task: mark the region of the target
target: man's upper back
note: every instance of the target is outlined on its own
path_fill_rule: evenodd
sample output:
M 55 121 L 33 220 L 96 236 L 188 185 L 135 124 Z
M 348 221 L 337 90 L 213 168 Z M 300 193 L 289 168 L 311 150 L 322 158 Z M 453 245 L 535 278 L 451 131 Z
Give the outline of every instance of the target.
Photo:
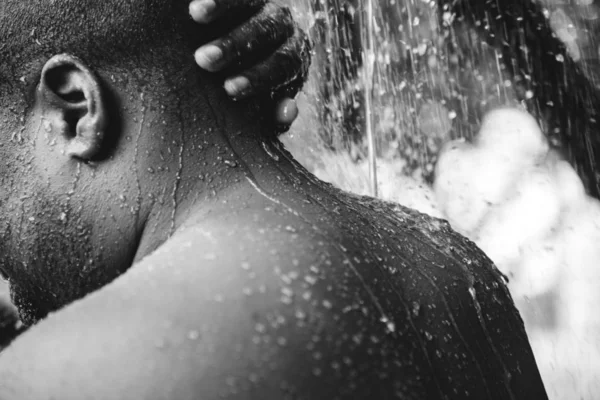
M 402 207 L 347 195 L 314 182 L 299 193 L 268 193 L 258 187 L 232 193 L 221 210 L 193 219 L 164 245 L 109 286 L 66 309 L 40 326 L 35 335 L 27 334 L 16 344 L 32 348 L 30 360 L 15 360 L 13 372 L 22 371 L 33 382 L 46 382 L 35 387 L 40 393 L 60 393 L 63 398 L 94 398 L 171 398 L 175 399 L 231 397 L 271 399 L 290 398 L 458 398 L 545 398 L 544 389 L 522 323 L 499 272 L 475 245 L 452 231 L 444 221 L 433 219 Z M 56 337 L 56 330 L 69 339 L 36 341 L 36 337 Z M 18 382 L 13 388 L 19 396 Z

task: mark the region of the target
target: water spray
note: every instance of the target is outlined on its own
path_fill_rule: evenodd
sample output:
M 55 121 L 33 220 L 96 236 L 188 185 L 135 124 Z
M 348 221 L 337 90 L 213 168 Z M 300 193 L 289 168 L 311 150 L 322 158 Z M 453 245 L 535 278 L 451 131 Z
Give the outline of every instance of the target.
M 377 169 L 376 150 L 375 139 L 373 129 L 373 109 L 372 100 L 373 90 L 374 68 L 375 57 L 374 40 L 375 31 L 374 20 L 374 0 L 366 0 L 366 17 L 367 21 L 366 26 L 366 33 L 367 39 L 363 57 L 364 69 L 363 67 L 364 81 L 365 113 L 367 138 L 368 144 L 370 194 L 377 198 L 378 194 Z

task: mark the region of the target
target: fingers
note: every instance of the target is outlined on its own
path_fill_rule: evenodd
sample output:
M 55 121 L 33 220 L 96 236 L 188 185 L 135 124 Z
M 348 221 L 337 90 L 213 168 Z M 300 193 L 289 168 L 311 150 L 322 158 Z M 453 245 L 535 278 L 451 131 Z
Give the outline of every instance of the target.
M 225 15 L 234 14 L 242 12 L 250 12 L 253 10 L 257 11 L 266 4 L 267 0 L 194 0 L 190 3 L 189 8 L 190 14 L 196 22 L 204 24 L 210 23 Z
M 298 115 L 298 107 L 293 98 L 301 88 L 307 76 L 311 58 L 311 45 L 306 33 L 296 26 L 289 9 L 275 5 L 267 0 L 193 0 L 189 6 L 190 14 L 197 23 L 214 25 L 233 18 L 244 22 L 225 36 L 201 47 L 195 53 L 196 62 L 202 68 L 212 72 L 223 71 L 231 77 L 226 81 L 224 86 L 229 95 L 239 99 L 258 94 L 268 95 L 275 101 L 274 118 L 280 133 L 287 131 Z
M 242 62 L 249 65 L 275 50 L 294 34 L 295 25 L 289 10 L 269 3 L 257 14 L 253 16 L 243 24 L 235 29 L 225 36 L 199 48 L 195 54 L 196 62 L 201 68 L 213 72 L 237 66 Z
M 261 62 L 237 75 L 225 81 L 225 89 L 230 96 L 240 99 L 259 93 L 273 93 L 281 96 L 294 97 L 301 88 L 307 76 L 310 63 L 310 54 L 311 46 L 307 36 L 302 30 L 297 29 L 294 35 L 274 53 Z

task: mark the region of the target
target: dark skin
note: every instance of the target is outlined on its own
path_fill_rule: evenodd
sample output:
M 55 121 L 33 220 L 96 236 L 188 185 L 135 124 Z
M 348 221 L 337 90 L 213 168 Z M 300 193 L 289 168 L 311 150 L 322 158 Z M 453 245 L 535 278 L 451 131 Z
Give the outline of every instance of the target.
M 286 62 L 287 68 L 280 68 L 282 59 L 290 60 L 289 54 L 293 52 L 301 56 L 301 49 L 307 48 L 308 40 L 304 32 L 297 27 L 291 17 L 280 18 L 282 9 L 264 1 L 254 1 L 253 6 L 243 10 L 250 17 L 239 26 L 225 36 L 209 44 L 220 51 L 221 59 L 217 64 L 203 55 L 209 45 L 199 48 L 195 55 L 198 66 L 207 71 L 230 74 L 224 85 L 225 91 L 234 99 L 241 100 L 246 97 L 268 95 L 274 98 L 274 110 L 273 117 L 280 133 L 286 131 L 298 115 L 298 107 L 293 99 L 300 88 L 297 82 L 302 81 L 310 64 L 310 56 L 306 53 L 300 58 L 292 58 L 292 62 Z M 6 295 L 0 291 L 0 350 L 5 347 L 21 333 L 28 328 L 19 321 L 17 310 Z M 190 2 L 190 16 L 200 24 L 215 24 L 230 14 L 238 13 L 249 1 L 219 2 L 212 12 L 207 13 L 201 1 Z M 275 20 L 276 24 L 271 24 L 268 31 L 262 28 L 267 20 Z M 248 37 L 256 38 L 253 48 L 247 48 Z M 235 83 L 241 80 L 245 86 L 242 91 Z M 264 40 L 265 33 L 269 33 L 269 40 Z M 264 54 L 270 55 L 264 59 Z
M 18 202 L 29 214 L 20 225 L 19 246 L 12 254 L 23 256 L 7 270 L 20 311 L 31 314 L 46 304 L 40 299 L 66 299 L 92 271 L 103 279 L 119 276 L 94 292 L 48 316 L 15 341 L 0 357 L 0 376 L 11 377 L 0 384 L 0 399 L 87 398 L 215 399 L 220 397 L 268 399 L 392 398 L 421 399 L 455 398 L 542 399 L 546 396 L 525 331 L 502 277 L 483 253 L 443 222 L 398 206 L 346 194 L 314 178 L 284 150 L 271 126 L 245 102 L 232 102 L 222 90 L 221 80 L 190 68 L 176 83 L 160 81 L 167 71 L 144 77 L 154 83 L 147 97 L 130 96 L 141 89 L 125 77 L 108 86 L 115 97 L 122 100 L 123 132 L 143 132 L 135 140 L 114 142 L 116 157 L 91 165 L 85 161 L 106 144 L 105 136 L 93 134 L 111 117 L 94 67 L 69 54 L 56 54 L 41 66 L 35 100 L 25 123 L 23 146 L 1 150 L 22 184 L 6 202 Z M 72 210 L 58 235 L 54 229 L 55 206 L 68 201 Z M 65 121 L 65 111 L 74 106 L 55 97 L 83 99 L 77 121 Z M 48 136 L 33 134 L 43 120 L 51 121 Z M 79 184 L 67 198 L 74 178 Z M 18 161 L 33 158 L 32 166 Z

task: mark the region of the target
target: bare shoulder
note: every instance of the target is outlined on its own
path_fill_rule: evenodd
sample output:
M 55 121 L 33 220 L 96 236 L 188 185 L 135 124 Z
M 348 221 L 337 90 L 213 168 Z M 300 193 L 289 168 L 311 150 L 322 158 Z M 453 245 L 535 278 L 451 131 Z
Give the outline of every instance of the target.
M 409 212 L 389 217 L 367 206 L 359 216 L 341 206 L 335 213 L 294 211 L 262 208 L 192 223 L 111 285 L 58 313 L 19 339 L 0 360 L 0 371 L 13 374 L 12 387 L 0 388 L 0 398 L 46 398 L 50 392 L 61 398 L 127 398 L 176 399 L 229 397 L 247 399 L 307 398 L 312 399 L 355 398 L 484 398 L 505 398 L 509 390 L 524 398 L 540 398 L 539 376 L 518 316 L 504 287 L 481 255 L 457 247 L 461 242 L 443 231 L 447 228 L 425 225 Z

